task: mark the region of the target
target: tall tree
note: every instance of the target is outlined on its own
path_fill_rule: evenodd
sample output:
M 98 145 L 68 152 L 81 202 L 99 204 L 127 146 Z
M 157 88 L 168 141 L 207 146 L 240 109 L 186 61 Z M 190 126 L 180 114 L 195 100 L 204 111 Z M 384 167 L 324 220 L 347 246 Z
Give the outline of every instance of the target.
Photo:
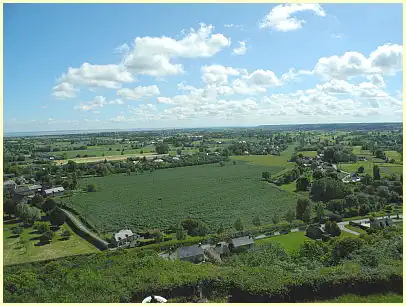
M 238 218 L 235 222 L 234 224 L 234 228 L 238 231 L 243 231 L 244 228 L 241 218 Z
M 291 209 L 289 209 L 286 214 L 285 216 L 285 220 L 290 223 L 292 223 L 295 218 L 295 214 L 293 210 Z
M 185 240 L 186 238 L 186 233 L 182 225 L 180 224 L 178 224 L 176 232 L 176 236 L 177 240 Z
M 373 168 L 373 176 L 374 180 L 380 180 L 381 176 L 380 178 L 380 170 L 378 166 L 379 165 L 374 165 Z
M 310 200 L 306 198 L 300 198 L 297 200 L 296 211 L 296 218 L 304 221 L 303 218 L 304 215 L 306 210 L 310 207 Z
M 258 215 L 254 217 L 252 222 L 254 226 L 260 226 L 261 224 L 260 218 L 259 215 Z

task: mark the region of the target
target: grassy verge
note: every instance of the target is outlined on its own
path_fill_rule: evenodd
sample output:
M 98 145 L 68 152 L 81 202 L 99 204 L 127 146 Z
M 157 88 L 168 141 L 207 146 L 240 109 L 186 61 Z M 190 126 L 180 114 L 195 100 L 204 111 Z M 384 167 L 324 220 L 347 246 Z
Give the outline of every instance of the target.
M 346 228 L 353 231 L 357 232 L 361 234 L 365 234 L 366 232 L 366 231 L 357 227 L 350 225 L 345 225 L 345 229 Z
M 402 303 L 403 299 L 402 295 L 395 293 L 389 292 L 389 293 L 369 295 L 365 296 L 356 295 L 352 294 L 343 295 L 330 300 L 316 301 L 314 302 L 317 303 Z

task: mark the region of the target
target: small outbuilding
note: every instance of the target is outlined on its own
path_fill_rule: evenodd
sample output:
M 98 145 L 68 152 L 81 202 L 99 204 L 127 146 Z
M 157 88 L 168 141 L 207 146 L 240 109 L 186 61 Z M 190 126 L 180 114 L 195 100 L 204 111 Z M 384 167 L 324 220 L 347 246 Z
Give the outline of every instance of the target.
M 252 237 L 250 236 L 242 236 L 244 237 L 240 237 L 232 239 L 231 238 L 230 249 L 233 251 L 235 251 L 247 248 L 252 248 L 254 244 L 254 241 Z

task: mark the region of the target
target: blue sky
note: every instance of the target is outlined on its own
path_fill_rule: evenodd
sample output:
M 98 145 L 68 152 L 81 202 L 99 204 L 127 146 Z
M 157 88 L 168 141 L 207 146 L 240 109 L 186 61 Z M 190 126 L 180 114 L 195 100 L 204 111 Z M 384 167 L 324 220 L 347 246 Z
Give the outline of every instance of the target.
M 163 4 L 4 4 L 4 126 L 6 132 L 80 129 L 188 127 L 301 123 L 402 121 L 402 9 L 400 4 Z

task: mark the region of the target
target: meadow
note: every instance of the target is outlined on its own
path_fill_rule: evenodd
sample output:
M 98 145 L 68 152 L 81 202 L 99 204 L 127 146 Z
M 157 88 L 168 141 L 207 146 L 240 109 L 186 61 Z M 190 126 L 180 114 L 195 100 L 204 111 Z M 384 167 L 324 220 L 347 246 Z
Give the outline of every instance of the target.
M 3 259 L 4 265 L 9 265 L 35 261 L 47 260 L 62 257 L 81 254 L 85 254 L 99 252 L 99 250 L 91 244 L 74 233 L 66 223 L 59 230 L 55 232 L 55 236 L 50 244 L 38 245 L 40 235 L 32 227 L 28 228 L 25 228 L 19 237 L 12 233 L 12 228 L 19 224 L 14 220 L 9 220 L 4 222 L 3 227 L 3 235 L 4 239 L 3 248 Z M 60 233 L 67 229 L 68 229 L 73 233 L 69 240 L 64 240 L 60 239 Z M 19 242 L 21 238 L 24 240 L 24 246 Z
M 231 161 L 222 167 L 218 164 L 203 165 L 199 166 L 164 169 L 137 175 L 113 175 L 105 177 L 82 179 L 79 184 L 84 187 L 91 183 L 97 184 L 97 191 L 93 193 L 81 192 L 75 194 L 70 198 L 63 200 L 75 208 L 94 226 L 101 232 L 106 233 L 129 227 L 135 230 L 145 230 L 153 228 L 164 229 L 174 226 L 187 217 L 192 217 L 207 223 L 210 229 L 215 230 L 222 224 L 226 229 L 232 227 L 235 220 L 240 217 L 247 226 L 251 225 L 254 216 L 259 215 L 264 223 L 270 223 L 272 216 L 275 212 L 282 216 L 289 208 L 294 208 L 296 203 L 296 196 L 292 193 L 284 191 L 262 181 L 261 176 L 262 171 L 268 171 L 272 173 L 280 172 L 284 167 L 272 166 L 259 166 L 240 161 L 234 165 Z
M 292 232 L 288 234 L 275 236 L 258 240 L 255 242 L 257 246 L 271 244 L 275 243 L 279 243 L 285 250 L 289 252 L 293 252 L 299 250 L 301 245 L 303 245 L 305 241 L 309 241 L 313 240 L 305 236 L 305 232 L 299 231 L 297 232 Z

